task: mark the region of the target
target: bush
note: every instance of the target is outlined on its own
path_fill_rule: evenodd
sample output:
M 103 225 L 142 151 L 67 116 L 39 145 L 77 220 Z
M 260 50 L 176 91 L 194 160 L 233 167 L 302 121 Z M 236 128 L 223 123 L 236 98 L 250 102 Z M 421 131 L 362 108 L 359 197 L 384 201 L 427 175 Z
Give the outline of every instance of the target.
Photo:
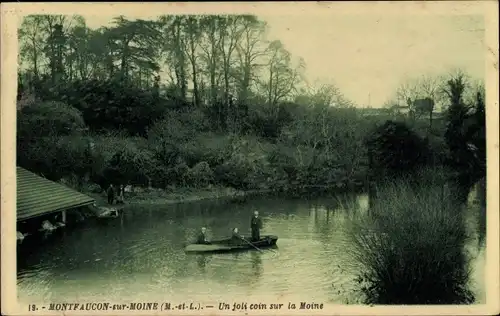
M 429 150 L 425 142 L 415 133 L 411 130 L 403 123 L 391 121 L 387 121 L 382 125 L 376 128 L 369 136 L 366 141 L 371 161 L 370 168 L 374 171 L 393 176 L 396 176 L 415 171 L 427 162 Z
M 258 105 L 254 106 L 248 116 L 248 123 L 243 130 L 245 132 L 249 132 L 262 138 L 271 139 L 277 138 L 280 134 L 283 127 L 293 120 L 289 111 L 290 106 L 281 104 L 280 106 Z
M 184 127 L 184 129 L 188 127 L 194 131 L 203 133 L 209 131 L 211 127 L 210 122 L 203 111 L 197 108 L 188 108 L 178 112 L 179 120 Z M 168 115 L 172 115 L 169 112 Z
M 172 183 L 176 184 L 185 185 L 186 183 L 186 176 L 189 170 L 189 166 L 181 159 L 180 160 L 174 167 L 169 169 L 169 179 L 171 179 Z
M 350 235 L 354 246 L 351 253 L 355 262 L 359 265 L 358 271 L 363 271 L 358 281 L 363 283 L 362 290 L 368 304 L 460 304 L 473 302 L 474 298 L 471 292 L 467 289 L 469 278 L 469 259 L 463 247 L 467 239 L 461 210 L 453 202 L 455 198 L 446 187 L 436 185 L 432 186 L 428 184 L 417 187 L 403 180 L 391 184 L 385 184 L 379 191 L 383 199 L 378 199 L 366 216 L 353 222 Z
M 145 136 L 147 127 L 151 125 L 154 119 L 163 115 L 165 110 L 163 105 L 153 92 L 145 90 L 131 84 L 120 81 L 114 80 L 101 81 L 97 80 L 83 80 L 71 82 L 64 86 L 61 91 L 59 99 L 69 104 L 82 111 L 85 123 L 94 131 L 125 129 L 129 135 L 138 135 Z
M 95 136 L 87 141 L 94 143 L 90 156 L 91 180 L 103 187 L 107 187 L 110 183 L 121 184 L 126 184 L 147 185 L 150 179 L 159 185 L 163 184 L 161 179 L 164 175 L 166 171 L 161 164 L 156 158 L 153 152 L 149 149 L 145 140 L 141 138 L 126 138 L 114 136 Z
M 55 158 L 57 154 L 57 150 L 56 146 L 58 141 L 56 137 L 41 137 L 31 142 L 18 140 L 17 155 L 17 164 L 22 167 L 33 172 L 40 174 L 53 181 L 59 181 L 64 175 L 63 170 L 60 169 Z
M 92 164 L 92 158 L 90 154 L 88 141 L 86 138 L 78 137 L 63 137 L 58 139 L 56 146 L 56 155 L 54 159 L 59 169 L 67 175 L 72 174 L 82 178 L 91 170 Z
M 180 143 L 185 142 L 189 140 L 193 137 L 194 130 L 189 128 L 189 126 L 184 125 L 180 118 L 180 114 L 175 111 L 171 111 L 166 117 L 156 121 L 152 125 L 148 130 L 147 136 L 149 140 L 156 143 L 165 142 L 180 145 Z
M 50 101 L 48 102 L 38 102 L 24 107 L 19 111 L 17 120 L 18 124 L 18 139 L 22 141 L 38 137 L 53 135 L 68 135 L 79 132 L 85 125 L 80 111 L 73 107 L 63 103 Z
M 186 179 L 188 184 L 195 187 L 205 187 L 213 182 L 214 178 L 214 174 L 212 170 L 207 162 L 201 162 L 196 164 L 193 168 L 189 169 L 186 175 Z
M 213 166 L 221 164 L 230 157 L 232 151 L 231 142 L 231 136 L 225 135 L 219 135 L 207 133 L 208 134 L 200 134 L 192 140 L 182 145 L 180 149 L 180 154 L 185 160 L 188 165 L 193 166 L 202 161 L 206 161 L 209 165 Z
M 148 181 L 151 177 L 156 162 L 154 160 L 151 152 L 144 150 L 138 150 L 134 148 L 130 148 L 126 147 L 119 151 L 112 157 L 104 171 L 104 176 L 110 181 L 114 181 L 111 183 L 122 184 L 148 185 Z
M 233 177 L 235 178 L 228 180 L 233 183 L 238 183 L 242 186 L 239 188 L 250 189 L 267 189 L 267 180 L 271 174 L 270 165 L 268 159 L 268 149 L 265 143 L 261 142 L 257 139 L 252 137 L 242 137 L 240 138 L 234 137 L 231 144 L 232 150 L 230 157 L 224 162 L 225 168 L 229 169 Z
M 50 136 L 36 138 L 30 142 L 19 142 L 17 153 L 18 165 L 36 173 L 42 174 L 46 177 L 54 181 L 59 181 L 62 177 L 66 177 L 75 175 L 82 179 L 92 168 L 92 158 L 88 149 L 88 143 L 86 139 L 79 136 L 64 136 L 62 137 Z

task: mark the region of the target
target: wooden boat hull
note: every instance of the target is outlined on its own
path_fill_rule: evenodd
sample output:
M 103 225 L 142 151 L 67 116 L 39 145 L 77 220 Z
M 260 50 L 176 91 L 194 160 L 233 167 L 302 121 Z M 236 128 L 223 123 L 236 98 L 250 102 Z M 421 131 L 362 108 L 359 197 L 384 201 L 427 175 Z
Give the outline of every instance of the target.
M 212 241 L 210 244 L 191 244 L 185 247 L 185 251 L 189 253 L 204 253 L 227 252 L 232 252 L 248 250 L 257 250 L 256 247 L 260 249 L 272 247 L 276 245 L 278 238 L 277 236 L 267 235 L 269 236 L 262 236 L 260 240 L 255 242 L 248 243 L 242 240 L 239 244 L 232 244 L 230 239 Z

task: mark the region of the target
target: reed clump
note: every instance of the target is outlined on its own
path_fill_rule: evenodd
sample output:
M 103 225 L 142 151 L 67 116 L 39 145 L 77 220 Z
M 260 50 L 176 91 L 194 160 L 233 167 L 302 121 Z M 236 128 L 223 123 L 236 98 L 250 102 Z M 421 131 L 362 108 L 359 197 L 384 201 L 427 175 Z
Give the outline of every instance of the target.
M 466 232 L 461 208 L 457 204 L 449 186 L 442 185 L 440 181 L 426 180 L 419 185 L 413 180 L 400 180 L 380 186 L 377 190 L 377 199 L 364 217 L 353 222 L 351 234 L 353 242 L 353 259 L 359 266 L 357 271 L 362 271 L 358 279 L 367 304 L 468 304 L 475 300 L 468 286 L 470 272 L 469 261 L 464 245 L 468 237 Z

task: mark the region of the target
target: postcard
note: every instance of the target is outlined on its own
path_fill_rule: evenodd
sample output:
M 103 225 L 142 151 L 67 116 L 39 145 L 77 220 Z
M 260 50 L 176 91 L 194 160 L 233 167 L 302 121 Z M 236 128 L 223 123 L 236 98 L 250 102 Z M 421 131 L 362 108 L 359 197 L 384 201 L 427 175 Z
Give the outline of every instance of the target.
M 494 315 L 500 313 L 498 166 L 499 159 L 498 108 L 498 3 L 493 1 L 351 2 L 342 2 L 10 3 L 2 4 L 1 149 L 1 187 L 2 315 Z

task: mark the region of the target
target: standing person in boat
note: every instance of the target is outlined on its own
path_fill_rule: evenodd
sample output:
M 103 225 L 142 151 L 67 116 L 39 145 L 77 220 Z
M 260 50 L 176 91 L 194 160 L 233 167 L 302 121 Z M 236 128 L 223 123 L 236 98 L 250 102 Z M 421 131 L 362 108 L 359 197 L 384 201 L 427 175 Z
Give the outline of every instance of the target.
M 252 241 L 259 241 L 260 239 L 260 229 L 262 229 L 262 221 L 260 217 L 259 216 L 259 212 L 255 210 L 254 215 L 251 220 L 251 227 Z
M 206 235 L 206 228 L 202 226 L 200 234 L 198 236 L 197 240 L 197 244 L 210 244 L 210 242 L 208 242 Z
M 112 205 L 114 201 L 115 195 L 115 191 L 113 185 L 114 184 L 110 184 L 109 188 L 108 186 L 107 194 L 108 200 L 108 204 Z

